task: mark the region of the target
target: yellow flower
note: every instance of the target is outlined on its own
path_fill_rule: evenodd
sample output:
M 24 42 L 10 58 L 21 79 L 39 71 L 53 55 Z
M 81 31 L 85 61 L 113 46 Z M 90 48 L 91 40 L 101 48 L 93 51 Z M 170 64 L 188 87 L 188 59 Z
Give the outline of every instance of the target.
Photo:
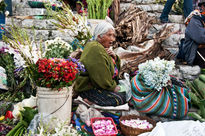
M 1 121 L 5 119 L 5 116 L 1 116 L 0 118 L 0 122 Z

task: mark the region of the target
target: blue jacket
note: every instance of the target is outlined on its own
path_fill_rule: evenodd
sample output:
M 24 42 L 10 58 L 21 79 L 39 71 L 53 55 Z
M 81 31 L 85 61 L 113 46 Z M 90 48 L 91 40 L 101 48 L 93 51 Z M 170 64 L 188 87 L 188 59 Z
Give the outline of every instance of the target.
M 182 49 L 185 55 L 185 61 L 190 65 L 192 65 L 196 56 L 198 46 L 202 44 L 205 44 L 205 30 L 202 17 L 196 15 L 192 17 L 185 31 L 185 41 L 183 46 Z

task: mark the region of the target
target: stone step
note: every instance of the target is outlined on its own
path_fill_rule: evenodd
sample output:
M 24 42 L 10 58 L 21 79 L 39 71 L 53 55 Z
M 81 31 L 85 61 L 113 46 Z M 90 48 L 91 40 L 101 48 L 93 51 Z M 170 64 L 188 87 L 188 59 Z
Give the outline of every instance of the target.
M 132 0 L 132 3 L 135 4 L 152 4 L 156 3 L 156 0 Z
M 32 34 L 33 28 L 34 28 L 36 35 L 37 40 L 38 40 L 42 39 L 43 41 L 56 38 L 56 37 L 60 37 L 64 40 L 68 42 L 72 42 L 74 38 L 73 38 L 71 30 L 70 32 L 69 30 L 66 34 L 59 31 L 52 23 L 52 22 L 56 22 L 55 20 L 51 19 L 37 20 L 39 19 L 17 19 L 12 17 L 8 17 L 6 20 L 6 25 L 8 29 L 10 24 L 11 26 L 12 24 L 12 20 L 13 18 L 13 23 L 17 26 L 18 26 L 27 30 L 29 35 L 32 37 L 34 37 L 33 32 Z M 102 21 L 103 20 L 89 19 L 88 20 L 89 24 L 90 22 L 91 28 L 91 33 L 93 32 L 95 27 L 98 23 Z
M 33 8 L 27 7 L 23 7 L 21 8 L 16 8 L 13 14 L 15 16 L 27 16 L 42 15 L 47 15 L 47 12 L 45 8 Z
M 149 5 L 145 4 L 146 5 L 138 4 L 140 5 L 133 4 L 134 6 L 139 8 L 145 11 L 150 12 L 162 12 L 162 11 L 164 7 L 163 5 L 157 4 L 147 4 Z M 120 12 L 127 11 L 131 4 L 132 3 L 121 3 L 120 6 Z
M 172 35 L 163 41 L 162 45 L 168 47 L 166 46 L 171 47 L 176 47 L 174 48 L 178 47 L 180 40 L 186 36 L 183 34 L 174 34 Z
M 184 17 L 181 15 L 169 15 L 169 20 L 173 23 L 185 24 L 184 23 Z M 148 12 L 148 15 L 152 17 L 155 17 L 157 21 L 154 23 L 156 23 L 160 24 L 160 20 L 159 20 L 161 13 L 157 13 L 157 12 L 154 13 Z
M 168 26 L 172 25 L 173 27 L 173 31 L 178 31 L 178 33 L 183 33 L 184 35 L 185 31 L 186 28 L 184 24 L 172 23 L 166 23 L 164 24 L 155 24 L 151 26 L 150 30 L 150 34 L 153 34 L 158 32 L 167 25 Z
M 71 31 L 65 32 L 67 33 L 63 33 L 58 30 L 37 30 L 29 29 L 25 29 L 27 32 L 30 38 L 34 39 L 35 36 L 35 42 L 36 40 L 37 42 L 41 40 L 44 41 L 49 40 L 53 39 L 52 40 L 56 38 L 56 37 L 60 37 L 64 40 L 70 43 L 71 42 L 75 39 L 74 38 Z M 9 35 L 8 32 L 7 35 Z M 35 32 L 35 35 L 34 34 Z
M 148 15 L 155 17 L 156 19 L 160 19 L 159 18 L 164 7 L 163 5 L 157 4 L 150 4 L 148 5 L 135 5 L 133 6 L 138 7 L 142 9 L 143 10 L 148 12 Z M 184 17 L 181 15 L 177 15 L 169 14 L 169 20 L 173 23 L 183 23 L 184 21 Z M 122 3 L 120 6 L 120 12 L 122 13 L 123 11 L 127 11 L 129 7 L 132 4 L 130 3 Z M 156 22 L 159 23 L 159 22 L 160 21 Z
M 41 20 L 37 19 L 20 19 L 12 17 L 7 17 L 6 20 L 6 25 L 12 25 L 13 22 L 15 26 L 16 24 L 18 27 L 25 28 L 34 28 L 38 30 L 55 30 L 57 29 L 56 26 L 53 25 L 52 22 L 56 22 L 55 20 L 51 19 L 39 19 Z

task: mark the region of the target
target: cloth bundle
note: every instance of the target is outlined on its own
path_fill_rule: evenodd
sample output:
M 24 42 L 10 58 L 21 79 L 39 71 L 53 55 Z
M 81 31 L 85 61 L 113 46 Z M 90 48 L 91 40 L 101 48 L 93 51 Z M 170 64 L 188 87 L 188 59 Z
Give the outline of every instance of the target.
M 138 74 L 132 79 L 131 83 L 132 87 L 132 102 L 137 110 L 144 113 L 153 114 L 163 116 L 174 118 L 180 118 L 184 117 L 187 114 L 189 107 L 190 98 L 188 93 L 188 89 L 182 86 L 179 86 L 181 83 L 177 85 L 173 84 L 172 86 L 165 87 L 161 90 L 160 91 L 154 90 L 150 87 L 144 84 L 144 82 L 140 74 Z M 172 76 L 171 79 L 173 78 Z M 176 83 L 176 78 L 175 81 Z

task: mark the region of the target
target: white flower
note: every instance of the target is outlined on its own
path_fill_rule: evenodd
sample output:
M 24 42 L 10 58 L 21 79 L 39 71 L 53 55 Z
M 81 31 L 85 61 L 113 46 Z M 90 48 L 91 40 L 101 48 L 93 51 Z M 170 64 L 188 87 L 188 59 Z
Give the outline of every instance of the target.
M 25 99 L 21 102 L 18 103 L 14 105 L 14 111 L 13 109 L 12 113 L 15 119 L 19 119 L 20 115 L 20 111 L 24 110 L 23 106 L 24 107 L 29 107 L 33 108 L 33 107 L 37 106 L 36 103 L 37 98 L 33 96 L 29 97 L 31 98 Z
M 22 104 L 21 102 L 18 103 L 14 105 L 14 111 L 13 109 L 12 113 L 15 119 L 21 118 L 20 117 L 20 111 L 24 110 L 23 109 Z
M 31 98 L 25 99 L 22 101 L 22 106 L 25 107 L 30 107 L 32 108 L 38 105 L 36 104 L 37 98 L 33 96 L 29 97 Z
M 9 11 L 6 11 L 5 14 L 5 16 L 8 16 L 9 15 Z
M 144 81 L 146 85 L 151 87 L 159 91 L 164 87 L 166 87 L 169 80 L 170 80 L 170 76 L 169 75 L 170 73 L 173 69 L 175 65 L 174 61 L 169 61 L 162 59 L 162 60 L 158 57 L 153 60 L 149 60 L 144 63 L 140 64 L 139 67 L 139 72 L 143 78 Z
M 8 54 L 13 54 L 14 56 L 14 61 L 15 65 L 17 68 L 21 67 L 25 67 L 25 61 L 21 55 L 16 51 L 12 48 L 8 47 L 6 48 L 9 48 L 4 51 L 10 53 Z

